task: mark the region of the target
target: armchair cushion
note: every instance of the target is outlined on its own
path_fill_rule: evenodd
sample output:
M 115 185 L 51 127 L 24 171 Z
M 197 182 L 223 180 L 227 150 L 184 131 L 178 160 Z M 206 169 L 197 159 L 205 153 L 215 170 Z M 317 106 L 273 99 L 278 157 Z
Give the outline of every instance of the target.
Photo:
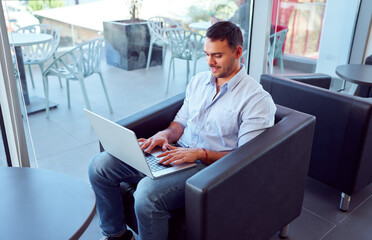
M 315 117 L 277 105 L 276 121 L 275 125 L 258 136 L 188 179 L 186 183 L 186 207 L 173 213 L 169 222 L 169 239 L 190 239 L 194 240 L 225 239 L 227 235 L 232 239 L 267 239 L 300 215 L 302 204 L 310 155 Z M 138 137 L 147 137 L 167 127 L 183 103 L 184 94 L 182 93 L 150 108 L 123 119 L 118 122 L 136 132 Z M 136 232 L 137 226 L 133 206 L 133 196 L 134 186 L 123 186 L 123 201 L 128 225 Z

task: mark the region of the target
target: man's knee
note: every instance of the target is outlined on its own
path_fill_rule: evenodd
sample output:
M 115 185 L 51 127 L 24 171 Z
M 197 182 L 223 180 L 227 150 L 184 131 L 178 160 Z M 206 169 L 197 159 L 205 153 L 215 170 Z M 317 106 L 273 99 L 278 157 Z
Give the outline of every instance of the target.
M 142 212 L 143 213 L 147 214 L 150 209 L 157 208 L 158 202 L 157 203 L 158 197 L 158 192 L 152 179 L 148 177 L 145 177 L 138 183 L 137 188 L 134 194 L 135 202 L 135 209 L 137 214 Z
M 109 162 L 113 160 L 112 156 L 105 152 L 101 152 L 92 158 L 89 164 L 88 168 L 88 172 L 89 178 L 91 182 L 95 180 L 95 178 L 102 175 L 106 170 L 110 168 L 111 164 L 112 163 Z

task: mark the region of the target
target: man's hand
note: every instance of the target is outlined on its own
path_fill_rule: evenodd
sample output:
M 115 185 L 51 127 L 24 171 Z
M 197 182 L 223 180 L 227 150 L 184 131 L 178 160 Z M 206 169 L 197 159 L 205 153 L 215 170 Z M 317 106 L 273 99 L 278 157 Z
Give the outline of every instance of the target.
M 154 149 L 157 146 L 161 147 L 163 151 L 168 151 L 167 146 L 169 146 L 168 139 L 168 137 L 162 132 L 158 132 L 158 133 L 148 139 L 143 139 L 145 138 L 138 139 L 138 141 L 142 150 L 147 153 Z
M 172 143 L 175 142 L 180 138 L 183 133 L 183 128 L 180 124 L 176 122 L 172 122 L 167 129 L 164 130 L 157 133 L 153 136 L 148 139 L 143 139 L 145 138 L 137 139 L 140 144 L 142 150 L 147 153 L 149 152 L 157 146 L 161 147 L 163 151 L 167 151 L 170 144 L 168 143 Z
M 202 149 L 194 148 L 189 148 L 175 147 L 168 144 L 166 148 L 170 150 L 158 155 L 157 157 L 165 157 L 158 162 L 165 165 L 172 163 L 177 164 L 188 162 L 194 162 L 199 159 L 200 159 L 204 156 L 204 152 Z

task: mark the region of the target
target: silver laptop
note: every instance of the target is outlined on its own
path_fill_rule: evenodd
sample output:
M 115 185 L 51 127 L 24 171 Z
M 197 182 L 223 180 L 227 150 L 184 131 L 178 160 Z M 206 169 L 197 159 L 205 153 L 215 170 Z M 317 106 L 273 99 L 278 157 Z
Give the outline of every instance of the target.
M 97 136 L 105 150 L 105 151 L 122 161 L 151 178 L 156 178 L 173 173 L 195 166 L 195 163 L 171 164 L 166 165 L 158 164 L 159 160 L 156 156 L 162 152 L 160 148 L 156 151 L 151 152 L 151 154 L 144 153 L 140 147 L 136 136 L 134 132 L 109 120 L 86 109 L 84 110 Z

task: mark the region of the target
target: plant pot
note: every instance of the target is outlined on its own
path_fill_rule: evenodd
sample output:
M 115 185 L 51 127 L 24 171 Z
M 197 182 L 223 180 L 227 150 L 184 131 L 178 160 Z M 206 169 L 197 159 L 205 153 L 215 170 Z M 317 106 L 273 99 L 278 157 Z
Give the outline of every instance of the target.
M 138 22 L 131 22 L 127 19 L 122 21 L 109 21 L 103 22 L 105 43 L 106 60 L 107 64 L 127 70 L 132 70 L 146 67 L 150 41 L 150 35 L 146 20 L 141 20 Z M 150 66 L 162 65 L 162 47 L 154 45 L 153 48 Z

